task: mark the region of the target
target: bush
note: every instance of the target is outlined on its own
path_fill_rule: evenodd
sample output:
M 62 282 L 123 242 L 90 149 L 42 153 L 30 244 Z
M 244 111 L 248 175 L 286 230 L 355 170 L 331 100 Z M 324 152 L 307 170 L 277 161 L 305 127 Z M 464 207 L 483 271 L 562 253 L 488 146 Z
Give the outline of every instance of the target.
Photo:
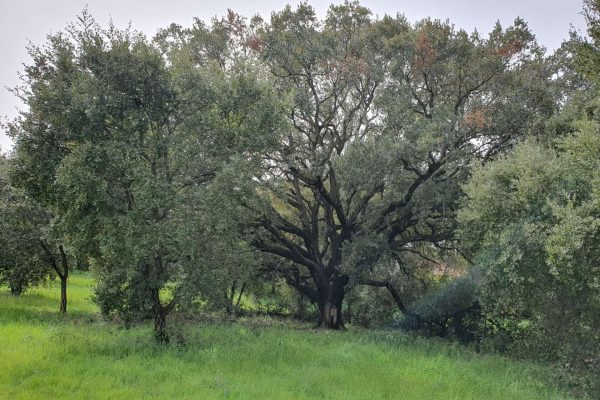
M 412 306 L 407 314 L 394 324 L 395 327 L 410 331 L 414 331 L 429 336 L 436 336 L 444 338 L 455 338 L 462 342 L 472 342 L 479 339 L 481 335 L 482 317 L 481 310 L 477 296 L 477 286 L 471 275 L 457 278 L 439 290 L 417 302 Z
M 513 154 L 475 169 L 472 179 L 464 188 L 467 196 L 459 215 L 461 243 L 474 255 L 482 269 L 480 301 L 487 320 L 487 341 L 500 350 L 522 357 L 534 358 L 554 365 L 558 376 L 578 390 L 600 398 L 600 263 L 600 173 L 600 124 L 590 121 L 579 121 L 580 131 L 556 141 L 552 147 L 532 142 L 521 144 L 516 147 Z
M 344 319 L 346 322 L 358 325 L 362 327 L 369 328 L 379 326 L 389 322 L 399 311 L 391 296 L 385 288 L 366 286 L 357 286 L 347 295 Z
M 123 271 L 102 271 L 100 274 L 93 299 L 98 306 L 103 316 L 109 319 L 118 319 L 122 321 L 128 326 L 131 322 L 152 318 L 152 304 L 147 294 L 147 288 L 144 284 L 144 280 L 137 276 L 128 278 Z

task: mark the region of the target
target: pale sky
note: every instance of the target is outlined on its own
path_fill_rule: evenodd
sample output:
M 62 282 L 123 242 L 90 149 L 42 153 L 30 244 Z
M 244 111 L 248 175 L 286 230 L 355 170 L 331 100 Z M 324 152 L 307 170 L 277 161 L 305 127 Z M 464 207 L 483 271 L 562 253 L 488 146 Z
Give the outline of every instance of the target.
M 0 55 L 0 117 L 13 119 L 23 105 L 7 90 L 19 84 L 18 73 L 29 60 L 26 49 L 29 40 L 36 44 L 43 44 L 47 34 L 59 31 L 75 19 L 87 4 L 90 12 L 98 22 L 105 25 L 111 17 L 118 27 L 126 27 L 130 21 L 133 28 L 151 36 L 159 29 L 175 22 L 185 26 L 191 25 L 194 16 L 207 21 L 214 16 L 224 16 L 228 7 L 245 16 L 251 16 L 257 13 L 268 19 L 272 11 L 279 11 L 287 4 L 298 4 L 297 0 L 288 1 L 284 0 L 249 1 L 237 0 L 171 0 L 167 1 L 151 0 L 0 0 Z M 579 31 L 585 31 L 585 22 L 582 14 L 582 0 L 365 0 L 360 2 L 378 15 L 403 13 L 411 22 L 426 17 L 450 20 L 456 27 L 471 31 L 476 28 L 482 34 L 489 32 L 497 19 L 506 27 L 517 17 L 522 17 L 536 36 L 539 42 L 550 50 L 556 49 L 567 36 L 572 25 Z M 320 16 L 324 15 L 330 3 L 312 0 L 311 3 Z M 11 142 L 4 132 L 0 132 L 0 149 L 6 151 L 11 148 Z

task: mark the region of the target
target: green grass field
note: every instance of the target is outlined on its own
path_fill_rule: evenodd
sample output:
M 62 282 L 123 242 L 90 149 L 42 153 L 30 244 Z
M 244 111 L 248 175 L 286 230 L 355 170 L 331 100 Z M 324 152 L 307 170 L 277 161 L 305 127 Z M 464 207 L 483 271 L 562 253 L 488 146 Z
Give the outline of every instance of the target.
M 377 332 L 316 332 L 307 327 L 289 328 L 273 322 L 268 326 L 251 321 L 185 327 L 185 345 L 175 339 L 168 347 L 153 343 L 150 324 L 126 330 L 102 321 L 90 299 L 92 279 L 85 275 L 76 275 L 69 279 L 69 314 L 63 317 L 57 313 L 59 291 L 57 286 L 32 289 L 19 298 L 11 296 L 6 288 L 0 288 L 0 399 L 311 399 L 559 399 L 567 398 L 549 386 L 548 372 L 542 367 L 519 363 L 495 356 L 479 356 L 467 350 L 437 342 L 413 339 L 402 335 Z

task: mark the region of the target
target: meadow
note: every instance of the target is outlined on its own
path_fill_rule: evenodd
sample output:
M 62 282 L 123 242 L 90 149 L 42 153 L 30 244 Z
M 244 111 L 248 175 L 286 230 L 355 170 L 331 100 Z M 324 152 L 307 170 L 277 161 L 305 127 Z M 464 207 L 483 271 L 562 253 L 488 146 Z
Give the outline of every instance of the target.
M 6 288 L 0 288 L 0 399 L 410 399 L 561 399 L 568 398 L 551 385 L 548 370 L 542 366 L 517 362 L 498 356 L 480 355 L 461 347 L 424 339 L 417 339 L 395 332 L 366 332 L 351 328 L 345 332 L 330 332 L 312 329 L 310 325 L 290 324 L 275 320 L 242 319 L 236 322 L 195 323 L 182 326 L 169 345 L 154 344 L 150 324 L 125 329 L 115 324 L 103 321 L 91 300 L 93 280 L 88 274 L 76 274 L 69 279 L 69 314 L 58 314 L 59 288 L 55 285 L 31 289 L 20 297 L 11 296 Z

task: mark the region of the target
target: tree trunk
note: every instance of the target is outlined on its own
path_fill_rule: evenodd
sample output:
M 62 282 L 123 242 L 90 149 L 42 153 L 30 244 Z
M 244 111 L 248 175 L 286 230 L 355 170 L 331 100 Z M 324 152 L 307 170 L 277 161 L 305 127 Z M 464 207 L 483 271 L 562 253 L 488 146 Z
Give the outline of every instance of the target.
M 246 283 L 244 282 L 239 292 L 237 301 L 235 307 L 235 311 L 238 313 L 240 313 L 240 307 L 241 299 L 245 289 L 246 285 Z
M 66 313 L 67 311 L 67 280 L 68 276 L 69 275 L 65 274 L 61 276 L 60 275 L 61 287 L 61 293 L 60 308 L 60 312 L 62 313 Z
M 344 277 L 336 277 L 328 286 L 326 290 L 319 293 L 320 296 L 319 307 L 320 314 L 317 326 L 323 328 L 336 330 L 345 329 L 342 312 L 342 308 L 345 291 L 345 283 L 348 279 Z
M 391 282 L 387 281 L 369 280 L 365 280 L 360 283 L 368 286 L 379 287 L 383 287 L 387 289 L 391 295 L 397 306 L 400 311 L 403 315 L 408 315 L 408 311 L 398 292 Z
M 169 306 L 166 307 L 162 305 L 158 289 L 152 289 L 153 308 L 152 309 L 154 321 L 154 332 L 155 340 L 160 343 L 169 343 L 169 338 L 168 334 L 166 331 L 166 318 L 169 310 Z
M 233 281 L 232 285 L 228 293 L 227 292 L 225 293 L 226 309 L 226 313 L 229 315 L 233 315 L 234 311 L 234 299 L 237 282 Z
M 166 331 L 166 313 L 163 307 L 154 307 L 154 333 L 156 341 L 163 343 L 169 343 L 169 337 Z
M 9 285 L 11 294 L 15 296 L 19 296 L 22 294 L 23 290 L 23 285 L 19 283 L 10 283 Z
M 66 254 L 62 245 L 59 245 L 59 249 L 61 257 L 62 271 L 61 273 L 58 273 L 61 283 L 61 294 L 60 313 L 67 313 L 67 282 L 69 274 L 69 267 L 67 258 Z

